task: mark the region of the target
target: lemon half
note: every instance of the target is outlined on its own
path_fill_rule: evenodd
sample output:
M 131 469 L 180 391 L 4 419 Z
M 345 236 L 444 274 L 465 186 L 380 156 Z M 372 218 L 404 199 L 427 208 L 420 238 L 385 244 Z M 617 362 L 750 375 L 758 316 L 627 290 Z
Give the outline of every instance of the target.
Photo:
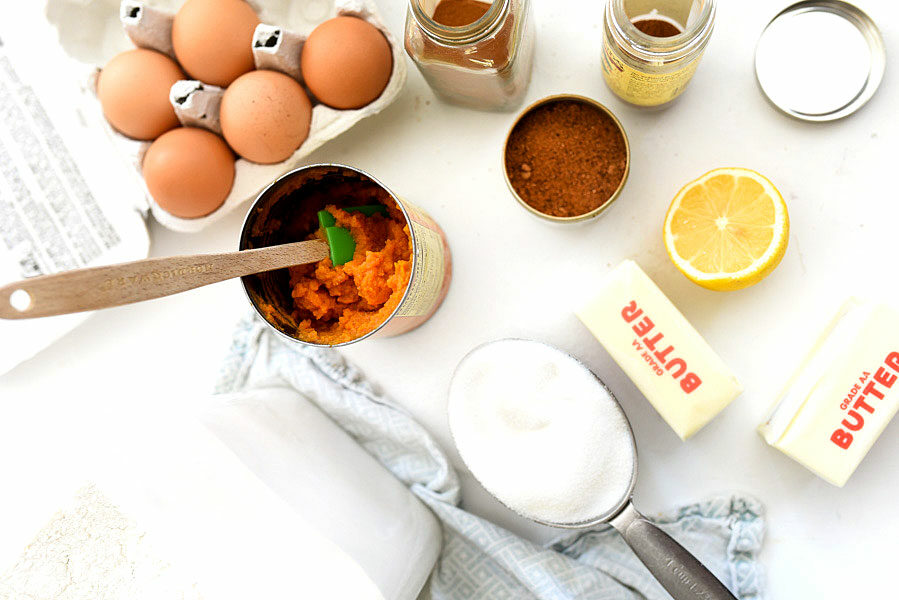
M 741 168 L 721 168 L 709 172 L 683 187 L 671 203 L 664 223 L 664 240 L 669 256 L 679 270 L 688 278 L 699 285 L 712 290 L 725 291 L 741 289 L 759 282 L 775 268 L 784 256 L 789 238 L 789 216 L 783 197 L 770 180 L 755 171 Z

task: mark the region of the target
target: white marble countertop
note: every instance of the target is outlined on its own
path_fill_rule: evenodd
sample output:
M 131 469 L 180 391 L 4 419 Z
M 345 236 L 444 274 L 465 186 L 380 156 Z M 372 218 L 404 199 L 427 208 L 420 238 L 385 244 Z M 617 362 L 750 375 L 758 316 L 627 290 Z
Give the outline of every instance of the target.
M 883 598 L 892 588 L 899 519 L 891 513 L 899 493 L 899 468 L 889 461 L 899 453 L 899 424 L 893 422 L 844 489 L 832 487 L 762 442 L 754 430 L 820 329 L 849 294 L 899 299 L 896 271 L 899 200 L 894 179 L 899 148 L 899 83 L 890 64 L 880 89 L 870 103 L 854 116 L 831 124 L 807 124 L 781 115 L 767 104 L 756 85 L 752 60 L 755 42 L 767 21 L 788 1 L 720 2 L 716 31 L 691 87 L 674 107 L 649 113 L 623 105 L 605 88 L 600 75 L 601 2 L 533 0 L 538 36 L 536 71 L 526 101 L 561 92 L 581 93 L 607 104 L 622 120 L 633 148 L 631 176 L 617 205 L 595 224 L 568 229 L 552 228 L 525 214 L 509 196 L 501 175 L 500 148 L 514 115 L 480 113 L 444 105 L 435 98 L 414 68 L 398 102 L 317 151 L 308 162 L 341 161 L 371 172 L 399 194 L 426 209 L 444 227 L 453 250 L 455 277 L 445 304 L 426 326 L 398 338 L 366 342 L 345 350 L 345 354 L 423 422 L 447 448 L 452 448 L 445 420 L 445 391 L 454 365 L 474 345 L 498 337 L 523 336 L 551 342 L 588 362 L 618 396 L 634 426 L 641 457 L 635 503 L 649 513 L 719 492 L 740 491 L 756 495 L 767 506 L 769 532 L 762 557 L 769 576 L 770 598 Z M 63 473 L 70 443 L 100 446 L 103 438 L 81 439 L 69 433 L 110 405 L 142 407 L 208 394 L 235 321 L 248 310 L 239 284 L 232 281 L 163 300 L 101 312 L 43 353 L 0 378 L 0 481 L 34 490 L 43 489 L 37 481 Z M 587 296 L 605 272 L 624 258 L 635 258 L 740 377 L 746 392 L 700 433 L 682 444 L 571 312 Z M 683 183 L 718 166 L 746 166 L 772 178 L 787 199 L 792 225 L 788 252 L 779 268 L 761 284 L 735 293 L 706 292 L 681 276 L 667 259 L 661 236 L 662 221 L 671 198 Z M 154 256 L 235 248 L 242 216 L 235 213 L 201 234 L 176 234 L 151 224 Z M 466 507 L 537 539 L 545 533 L 507 513 L 467 479 Z M 890 59 L 899 55 L 899 4 L 869 0 L 860 5 L 880 24 Z M 377 0 L 387 22 L 398 36 L 403 29 L 405 2 Z M 0 512 L 13 508 L 6 493 L 0 495 Z

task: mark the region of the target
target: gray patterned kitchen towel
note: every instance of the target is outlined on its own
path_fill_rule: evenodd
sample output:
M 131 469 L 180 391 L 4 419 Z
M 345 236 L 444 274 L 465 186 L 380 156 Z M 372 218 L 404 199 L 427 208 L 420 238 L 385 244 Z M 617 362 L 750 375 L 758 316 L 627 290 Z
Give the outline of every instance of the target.
M 443 524 L 444 546 L 430 581 L 430 595 L 437 600 L 530 599 L 664 600 L 669 598 L 613 529 L 604 526 L 566 533 L 543 548 L 460 508 L 460 482 L 444 451 L 405 410 L 374 389 L 361 373 L 335 351 L 303 347 L 282 340 L 255 318 L 247 317 L 239 326 L 216 389 L 220 393 L 236 392 L 275 379 L 293 387 L 314 402 L 431 508 Z M 671 511 L 654 519 L 660 526 L 704 562 L 741 600 L 761 600 L 765 597 L 758 555 L 765 533 L 761 505 L 756 499 L 741 495 L 715 497 Z

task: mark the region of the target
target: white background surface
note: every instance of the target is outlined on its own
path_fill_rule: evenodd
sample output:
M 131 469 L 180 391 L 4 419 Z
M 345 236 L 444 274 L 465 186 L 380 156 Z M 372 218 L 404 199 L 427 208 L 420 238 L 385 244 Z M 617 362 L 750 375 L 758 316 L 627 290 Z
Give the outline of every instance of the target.
M 527 102 L 552 93 L 575 92 L 596 98 L 617 113 L 631 138 L 631 176 L 617 205 L 598 222 L 572 229 L 552 228 L 527 216 L 509 196 L 501 175 L 500 148 L 514 114 L 483 114 L 439 103 L 415 70 L 397 103 L 317 151 L 308 162 L 342 161 L 373 173 L 400 195 L 426 209 L 445 228 L 454 253 L 455 277 L 445 305 L 425 327 L 396 339 L 368 341 L 343 352 L 425 424 L 447 449 L 453 449 L 444 417 L 445 391 L 454 365 L 473 345 L 504 336 L 523 336 L 548 341 L 585 360 L 616 393 L 633 424 L 641 454 L 636 505 L 650 513 L 720 492 L 740 491 L 757 495 L 768 508 L 769 532 L 762 558 L 768 572 L 770 598 L 882 598 L 892 595 L 899 525 L 897 517 L 899 426 L 893 422 L 845 488 L 835 489 L 769 447 L 754 433 L 778 391 L 822 327 L 849 294 L 866 294 L 898 301 L 896 233 L 899 209 L 894 173 L 899 146 L 899 83 L 890 64 L 879 92 L 861 112 L 840 122 L 818 125 L 794 121 L 768 106 L 756 86 L 752 59 L 755 42 L 764 25 L 787 1 L 721 2 L 715 34 L 690 88 L 676 105 L 662 112 L 644 112 L 624 105 L 605 88 L 600 75 L 601 2 L 533 0 L 538 36 L 536 67 Z M 68 458 L 85 449 L 115 453 L 101 432 L 119 428 L 113 413 L 183 403 L 209 392 L 234 323 L 248 308 L 237 282 L 228 282 L 171 298 L 102 312 L 42 354 L 0 378 L 0 523 L 16 522 L 8 513 L 32 508 L 33 532 L 60 500 L 42 495 L 75 467 Z M 742 379 L 746 392 L 692 440 L 682 444 L 572 314 L 606 271 L 626 257 L 638 261 Z M 667 260 L 660 233 L 668 202 L 683 183 L 718 166 L 749 166 L 771 177 L 787 199 L 792 225 L 789 249 L 781 266 L 761 285 L 725 295 L 704 290 L 684 279 Z M 201 234 L 181 235 L 151 225 L 154 255 L 235 249 L 242 216 L 236 213 Z M 869 0 L 860 4 L 881 27 L 890 59 L 899 55 L 899 4 Z M 471 481 L 466 481 L 466 506 L 518 531 L 540 534 L 487 499 Z M 405 4 L 399 0 L 378 0 L 385 19 L 396 35 L 402 32 Z M 154 452 L 145 442 L 132 451 Z M 157 433 L 160 446 L 167 442 L 164 429 Z M 0 559 L 14 556 L 1 548 Z

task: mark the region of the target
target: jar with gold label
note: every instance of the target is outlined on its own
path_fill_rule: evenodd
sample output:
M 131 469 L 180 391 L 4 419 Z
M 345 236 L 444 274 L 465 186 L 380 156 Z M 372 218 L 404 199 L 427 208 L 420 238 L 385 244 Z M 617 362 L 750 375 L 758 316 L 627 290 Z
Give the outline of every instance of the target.
M 608 87 L 623 100 L 638 106 L 655 107 L 666 105 L 678 97 L 685 89 L 697 68 L 712 32 L 715 15 L 715 0 L 608 0 L 605 9 L 602 64 L 603 76 Z

